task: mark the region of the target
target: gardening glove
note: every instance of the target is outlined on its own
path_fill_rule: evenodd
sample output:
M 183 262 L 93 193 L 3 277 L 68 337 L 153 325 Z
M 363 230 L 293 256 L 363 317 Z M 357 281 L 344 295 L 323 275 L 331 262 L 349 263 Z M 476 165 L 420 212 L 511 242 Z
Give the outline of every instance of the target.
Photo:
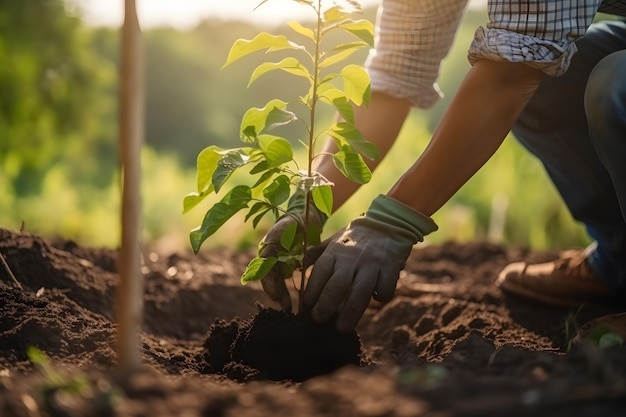
M 393 199 L 381 194 L 372 203 L 366 214 L 355 219 L 343 230 L 331 237 L 324 251 L 315 263 L 304 296 L 304 306 L 311 311 L 313 319 L 318 322 L 325 322 L 338 313 L 336 327 L 341 331 L 348 331 L 354 329 L 368 305 L 371 297 L 383 303 L 390 301 L 395 292 L 396 283 L 414 244 L 422 241 L 424 236 L 434 231 L 438 228 L 432 219 Z
M 305 198 L 304 193 L 298 192 L 290 199 L 287 210 L 287 214 L 280 217 L 275 224 L 263 238 L 259 245 L 258 257 L 277 257 L 280 252 L 286 252 L 280 243 L 281 237 L 286 229 L 294 223 L 298 224 L 297 228 L 297 236 L 302 236 L 302 227 L 297 223 L 296 218 L 301 219 L 305 218 Z M 268 295 L 271 300 L 278 302 L 283 310 L 291 312 L 292 308 L 292 302 L 286 285 L 285 280 L 293 275 L 294 270 L 300 266 L 294 262 L 277 262 L 267 275 L 261 281 L 264 292 Z M 309 227 L 309 233 L 317 233 L 317 241 L 327 218 L 327 216 L 316 208 L 314 204 L 310 202 L 309 215 L 309 222 L 314 227 Z

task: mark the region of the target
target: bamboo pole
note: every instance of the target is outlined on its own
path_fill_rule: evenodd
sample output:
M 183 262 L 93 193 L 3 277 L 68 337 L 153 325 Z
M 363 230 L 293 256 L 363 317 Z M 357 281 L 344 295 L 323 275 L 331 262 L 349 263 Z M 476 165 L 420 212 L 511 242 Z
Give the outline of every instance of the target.
M 144 106 L 143 81 L 143 67 L 141 47 L 141 34 L 136 9 L 135 0 L 125 0 L 125 12 L 121 35 L 121 51 L 119 105 L 119 143 L 122 174 L 121 247 L 118 262 L 120 278 L 117 294 L 117 306 L 116 311 L 118 326 L 118 344 L 117 349 L 119 366 L 123 370 L 128 371 L 138 368 L 140 364 L 139 353 L 139 329 L 141 324 L 143 304 L 143 281 L 140 271 L 140 240 L 141 218 L 140 177 L 141 166 L 140 161 L 140 152 L 143 139 Z

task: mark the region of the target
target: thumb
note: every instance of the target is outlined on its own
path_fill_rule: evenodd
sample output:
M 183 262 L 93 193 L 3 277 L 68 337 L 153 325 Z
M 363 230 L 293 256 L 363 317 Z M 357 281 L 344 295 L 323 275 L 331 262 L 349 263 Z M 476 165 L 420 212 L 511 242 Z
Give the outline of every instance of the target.
M 268 295 L 270 299 L 278 303 L 284 311 L 291 312 L 292 308 L 292 302 L 287 288 L 285 283 L 285 279 L 278 274 L 274 272 L 265 277 L 261 282 L 264 292 Z

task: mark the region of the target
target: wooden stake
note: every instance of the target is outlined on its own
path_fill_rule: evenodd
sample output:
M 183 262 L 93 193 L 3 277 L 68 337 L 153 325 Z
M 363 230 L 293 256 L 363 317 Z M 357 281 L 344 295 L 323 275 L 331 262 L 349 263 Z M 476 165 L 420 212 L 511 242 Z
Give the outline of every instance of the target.
M 143 304 L 143 281 L 140 270 L 140 240 L 141 218 L 140 179 L 141 166 L 140 161 L 140 152 L 143 139 L 144 108 L 143 79 L 143 66 L 140 29 L 136 9 L 135 0 L 125 0 L 125 15 L 121 35 L 120 99 L 119 126 L 119 140 L 122 174 L 121 247 L 119 255 L 119 271 L 121 280 L 118 287 L 117 299 L 118 344 L 117 349 L 119 365 L 122 370 L 129 371 L 140 367 L 139 350 L 140 345 L 139 330 L 141 324 Z

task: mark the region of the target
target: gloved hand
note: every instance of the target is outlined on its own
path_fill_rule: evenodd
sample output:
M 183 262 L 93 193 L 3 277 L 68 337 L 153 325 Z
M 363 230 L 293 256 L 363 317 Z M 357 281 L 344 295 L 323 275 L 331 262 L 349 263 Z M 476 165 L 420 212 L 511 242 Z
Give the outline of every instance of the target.
M 368 305 L 371 297 L 381 302 L 388 302 L 394 296 L 396 283 L 414 244 L 422 241 L 424 236 L 434 231 L 438 228 L 432 219 L 393 199 L 381 194 L 374 200 L 366 213 L 352 221 L 347 227 L 330 238 L 326 248 L 315 263 L 304 296 L 304 304 L 311 312 L 313 319 L 320 322 L 328 321 L 335 313 L 340 312 L 335 326 L 342 331 L 349 331 L 356 326 Z
M 303 193 L 299 192 L 293 196 L 288 205 L 287 214 L 281 216 L 260 242 L 258 256 L 263 257 L 277 257 L 281 252 L 285 253 L 287 248 L 283 248 L 280 242 L 282 236 L 286 229 L 295 223 L 297 227 L 297 236 L 295 241 L 302 241 L 302 228 L 296 219 L 303 219 L 305 215 L 305 199 Z M 285 281 L 292 276 L 295 269 L 301 267 L 294 260 L 282 262 L 277 262 L 264 279 L 260 280 L 264 291 L 273 301 L 278 302 L 283 310 L 292 311 L 292 302 Z M 316 208 L 314 204 L 310 203 L 309 214 L 309 233 L 317 233 L 315 237 L 318 241 L 327 216 Z M 309 252 L 313 249 L 309 247 Z

